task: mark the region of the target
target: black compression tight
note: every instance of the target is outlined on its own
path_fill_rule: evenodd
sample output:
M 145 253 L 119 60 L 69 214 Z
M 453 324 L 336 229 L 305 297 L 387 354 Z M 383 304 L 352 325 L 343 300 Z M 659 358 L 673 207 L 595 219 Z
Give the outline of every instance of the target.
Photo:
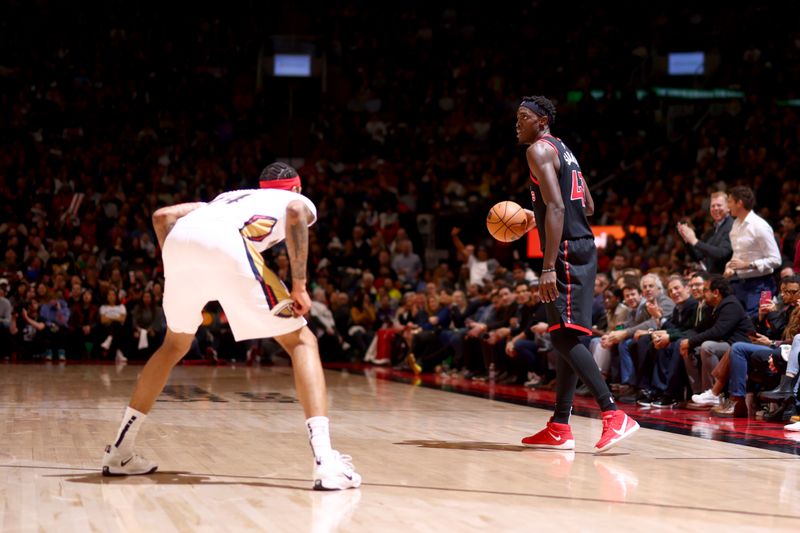
M 591 353 L 578 339 L 578 333 L 566 328 L 562 328 L 551 333 L 552 343 L 558 354 L 556 382 L 556 403 L 553 421 L 559 423 L 567 424 L 572 410 L 573 400 L 578 378 L 587 385 L 602 411 L 616 410 L 612 396 L 597 366 Z

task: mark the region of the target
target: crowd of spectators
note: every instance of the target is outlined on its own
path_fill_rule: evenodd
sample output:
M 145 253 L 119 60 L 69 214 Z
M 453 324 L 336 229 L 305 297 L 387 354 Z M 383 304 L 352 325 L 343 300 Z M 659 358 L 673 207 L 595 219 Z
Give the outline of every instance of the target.
M 595 224 L 644 227 L 600 248 L 594 353 L 607 376 L 638 402 L 680 393 L 669 383 L 654 397 L 648 365 L 639 330 L 651 336 L 689 296 L 668 286 L 678 277 L 688 289 L 695 273 L 725 268 L 729 258 L 710 256 L 702 245 L 718 230 L 713 193 L 744 185 L 754 192 L 752 209 L 774 232 L 780 261 L 752 267 L 772 280 L 776 297 L 781 276 L 799 268 L 796 233 L 800 201 L 797 112 L 778 101 L 791 101 L 798 79 L 798 31 L 790 25 L 778 32 L 767 7 L 749 6 L 750 41 L 743 41 L 705 9 L 644 7 L 652 24 L 624 24 L 615 8 L 587 7 L 565 19 L 558 5 L 522 3 L 487 20 L 478 9 L 335 4 L 310 14 L 283 13 L 281 17 L 312 35 L 328 66 L 327 90 L 315 101 L 293 102 L 310 117 L 300 166 L 305 192 L 319 207 L 309 257 L 315 305 L 310 318 L 328 360 L 379 359 L 389 348 L 394 364 L 533 386 L 546 385 L 552 374 L 536 291 L 537 260 L 528 258 L 524 241 L 505 246 L 488 238 L 482 216 L 495 201 L 511 199 L 528 206 L 527 167 L 513 140 L 514 114 L 522 95 L 543 92 L 560 104 L 553 131 L 575 151 L 597 203 Z M 274 15 L 250 1 L 253 17 L 153 10 L 147 3 L 87 13 L 40 2 L 8 4 L 0 25 L 0 259 L 0 357 L 18 360 L 146 359 L 166 327 L 161 309 L 162 268 L 149 217 L 159 205 L 208 199 L 225 190 L 254 187 L 261 168 L 278 156 L 274 124 L 287 115 L 273 79 L 260 79 L 256 62 L 265 37 L 258 18 Z M 739 87 L 745 97 L 680 104 L 638 91 L 659 82 L 658 57 L 672 46 L 676 22 L 697 45 L 715 34 L 721 64 L 713 74 L 689 83 Z M 219 305 L 210 304 L 192 357 L 227 358 L 266 357 L 275 347 L 263 343 L 234 343 Z M 281 279 L 290 279 L 286 254 L 278 249 L 268 260 Z M 702 394 L 717 384 L 707 367 L 690 392 Z M 687 316 L 677 316 L 667 337 L 679 347 Z M 28 32 L 31 19 L 42 20 L 43 39 Z M 696 362 L 726 359 L 706 349 Z M 733 291 L 715 277 L 717 297 Z M 783 333 L 762 331 L 773 341 L 785 341 Z M 512 31 L 520 45 L 502 47 Z M 764 302 L 742 302 L 751 314 Z M 583 98 L 568 103 L 567 91 L 577 91 Z M 377 332 L 395 328 L 395 340 Z

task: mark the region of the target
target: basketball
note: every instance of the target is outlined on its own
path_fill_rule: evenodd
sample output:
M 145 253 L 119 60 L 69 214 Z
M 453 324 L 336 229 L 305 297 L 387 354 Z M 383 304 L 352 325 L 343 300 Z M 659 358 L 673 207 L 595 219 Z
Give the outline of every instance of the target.
M 501 242 L 511 242 L 517 240 L 524 234 L 528 223 L 526 214 L 523 208 L 518 204 L 512 201 L 501 201 L 494 205 L 489 211 L 486 222 L 487 228 L 492 237 Z

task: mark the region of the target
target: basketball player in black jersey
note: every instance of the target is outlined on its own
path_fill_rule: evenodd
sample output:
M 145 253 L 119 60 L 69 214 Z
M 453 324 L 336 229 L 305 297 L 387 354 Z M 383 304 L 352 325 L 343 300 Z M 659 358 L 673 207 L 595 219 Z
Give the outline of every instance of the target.
M 523 444 L 533 447 L 574 450 L 574 440 L 569 424 L 575 390 L 578 378 L 589 387 L 602 412 L 603 432 L 595 447 L 596 452 L 606 451 L 639 429 L 638 424 L 616 407 L 611 394 L 589 350 L 579 342 L 579 336 L 591 333 L 591 314 L 597 263 L 593 234 L 586 217 L 594 212 L 593 200 L 576 158 L 566 145 L 549 132 L 556 115 L 554 103 L 542 96 L 524 97 L 517 111 L 516 131 L 519 143 L 527 146 L 526 156 L 530 172 L 530 185 L 534 217 L 527 229 L 538 228 L 544 259 L 539 291 L 546 306 L 552 342 L 559 355 L 557 366 L 555 413 L 543 430 L 522 440 Z

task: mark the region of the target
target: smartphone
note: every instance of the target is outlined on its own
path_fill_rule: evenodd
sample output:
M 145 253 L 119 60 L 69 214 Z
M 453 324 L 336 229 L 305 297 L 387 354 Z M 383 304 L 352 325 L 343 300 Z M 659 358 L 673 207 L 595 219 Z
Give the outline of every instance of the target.
M 759 305 L 763 305 L 771 303 L 772 299 L 772 292 L 769 290 L 765 290 L 761 292 Z

